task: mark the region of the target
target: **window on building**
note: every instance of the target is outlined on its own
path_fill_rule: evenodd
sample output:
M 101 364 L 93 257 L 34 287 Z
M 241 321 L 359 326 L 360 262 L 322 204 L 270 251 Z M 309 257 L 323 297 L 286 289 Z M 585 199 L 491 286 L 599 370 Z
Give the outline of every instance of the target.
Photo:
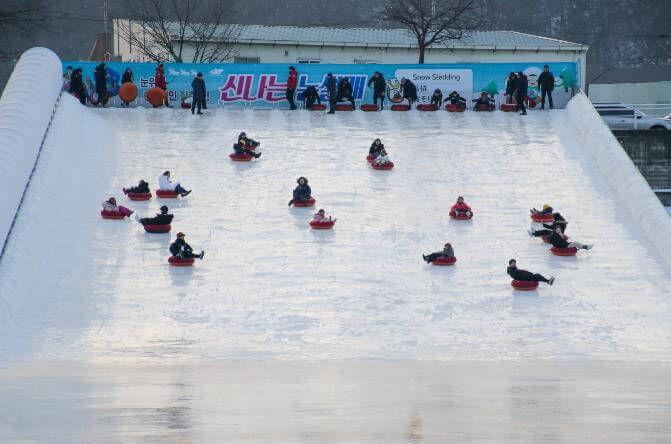
M 378 64 L 379 62 L 380 61 L 369 59 L 354 59 L 353 62 L 355 64 Z
M 238 56 L 234 57 L 234 63 L 239 64 L 256 64 L 260 63 L 260 57 L 253 57 Z
M 319 64 L 321 60 L 317 59 L 300 59 L 296 62 L 299 64 Z

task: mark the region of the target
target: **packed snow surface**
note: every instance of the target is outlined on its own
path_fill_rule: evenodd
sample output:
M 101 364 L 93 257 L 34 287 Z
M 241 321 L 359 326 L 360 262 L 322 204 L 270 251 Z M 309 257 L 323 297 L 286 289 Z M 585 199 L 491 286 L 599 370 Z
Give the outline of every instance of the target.
M 332 116 L 304 111 L 212 110 L 200 117 L 178 109 L 85 109 L 70 97 L 62 97 L 0 268 L 0 362 L 58 360 L 173 362 L 230 359 L 311 360 L 361 358 L 437 360 L 593 359 L 670 360 L 671 352 L 670 274 L 660 257 L 589 156 L 563 110 L 530 113 L 525 117 L 503 113 L 340 112 Z M 549 203 L 569 220 L 567 233 L 574 240 L 595 244 L 594 249 L 569 258 L 550 255 L 547 243 L 528 237 L 530 207 Z M 100 218 L 100 204 L 110 195 L 142 216 L 151 216 L 165 203 L 175 215 L 171 234 L 149 235 L 134 220 L 112 221 Z M 193 194 L 179 200 L 128 201 L 120 190 L 144 177 L 155 190 L 159 174 L 167 169 Z M 555 284 L 529 293 L 514 292 L 505 271 L 508 259 L 515 257 L 519 267 L 557 277 Z M 179 230 L 196 250 L 205 249 L 205 259 L 187 270 L 168 266 L 168 245 Z M 261 143 L 262 158 L 249 163 L 231 162 L 227 154 L 241 129 Z M 380 136 L 396 166 L 392 171 L 374 171 L 365 160 L 369 144 Z M 286 207 L 298 176 L 307 176 L 318 205 L 312 209 Z M 459 261 L 452 267 L 432 267 L 421 261 L 421 254 L 439 250 L 446 241 L 451 242 Z M 461 194 L 476 212 L 472 222 L 450 221 L 447 210 Z M 309 230 L 308 221 L 318 207 L 338 218 L 334 231 Z

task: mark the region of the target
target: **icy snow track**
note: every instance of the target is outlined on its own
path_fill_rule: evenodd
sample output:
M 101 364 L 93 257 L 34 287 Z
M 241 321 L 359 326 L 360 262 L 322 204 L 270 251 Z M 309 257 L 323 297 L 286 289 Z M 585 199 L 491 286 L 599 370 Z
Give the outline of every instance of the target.
M 94 361 L 193 361 L 213 359 L 265 359 L 304 360 L 362 358 L 439 360 L 479 360 L 540 359 L 670 360 L 671 354 L 670 274 L 575 137 L 564 110 L 531 113 L 526 117 L 501 113 L 338 113 L 333 116 L 312 112 L 210 110 L 202 118 L 177 109 L 84 109 L 69 97 L 63 97 L 0 267 L 0 363 L 21 360 L 83 359 Z M 550 203 L 568 219 L 570 239 L 595 244 L 594 250 L 566 258 L 552 256 L 541 240 L 528 238 L 529 207 Z M 134 220 L 112 221 L 100 218 L 100 204 L 110 195 L 142 216 L 151 216 L 165 203 L 175 215 L 171 234 L 146 234 Z M 167 169 L 193 194 L 180 200 L 129 201 L 120 190 L 144 177 L 155 190 L 159 174 Z M 507 259 L 515 257 L 519 267 L 557 277 L 553 287 L 542 284 L 537 292 L 515 293 L 506 274 Z M 205 259 L 187 270 L 168 266 L 168 245 L 181 230 L 195 250 L 205 249 Z M 241 129 L 262 143 L 263 157 L 248 164 L 230 161 L 231 146 Z M 313 209 L 287 208 L 297 176 L 307 176 L 318 204 Z M 392 171 L 374 171 L 365 160 L 370 143 L 380 136 L 396 166 Z M 459 260 L 454 267 L 432 267 L 422 261 L 421 254 L 437 250 L 449 240 Z M 321 207 L 339 219 L 333 231 L 313 231 L 307 226 L 312 213 Z M 476 213 L 471 222 L 449 221 L 448 208 L 462 194 Z

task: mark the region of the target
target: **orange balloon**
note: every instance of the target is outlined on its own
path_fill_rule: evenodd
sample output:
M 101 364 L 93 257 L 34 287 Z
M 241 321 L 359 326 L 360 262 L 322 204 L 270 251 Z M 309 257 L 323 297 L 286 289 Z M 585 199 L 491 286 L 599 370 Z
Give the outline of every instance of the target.
M 147 92 L 145 96 L 146 100 L 150 103 L 155 107 L 159 107 L 162 106 L 165 100 L 166 92 L 162 89 L 158 87 L 154 87 Z
M 129 103 L 135 100 L 138 94 L 138 90 L 135 84 L 131 82 L 123 83 L 119 91 L 119 97 L 124 101 Z

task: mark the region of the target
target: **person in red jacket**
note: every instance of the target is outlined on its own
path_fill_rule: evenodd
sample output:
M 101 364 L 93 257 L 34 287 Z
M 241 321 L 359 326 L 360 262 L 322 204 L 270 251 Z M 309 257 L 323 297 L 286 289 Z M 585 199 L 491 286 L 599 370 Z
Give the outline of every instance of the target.
M 165 91 L 165 107 L 171 107 L 169 100 L 167 89 L 167 83 L 165 79 L 163 63 L 159 63 L 156 68 L 155 79 L 155 86 Z
M 294 101 L 295 92 L 297 87 L 297 76 L 298 74 L 296 70 L 293 66 L 289 66 L 289 75 L 287 81 L 286 97 L 289 102 L 291 111 L 297 109 L 297 107 Z
M 464 202 L 464 198 L 461 196 L 459 196 L 456 203 L 451 207 L 450 212 L 450 216 L 457 216 L 464 215 L 470 218 L 473 214 L 471 209 L 469 205 Z

